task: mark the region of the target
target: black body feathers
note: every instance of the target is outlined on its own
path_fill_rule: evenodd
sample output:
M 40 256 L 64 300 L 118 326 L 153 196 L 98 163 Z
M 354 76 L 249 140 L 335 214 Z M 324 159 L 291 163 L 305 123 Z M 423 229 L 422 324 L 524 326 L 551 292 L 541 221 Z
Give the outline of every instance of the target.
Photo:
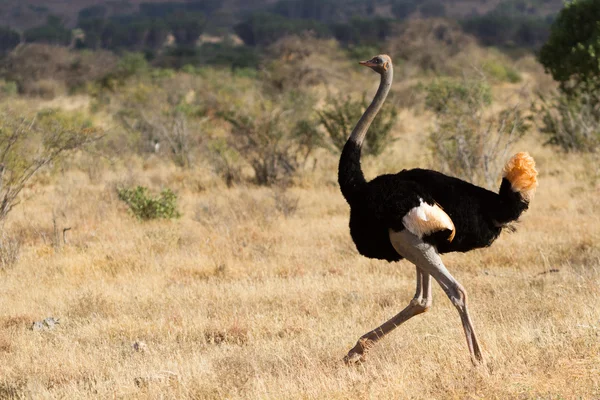
M 396 262 L 402 258 L 392 246 L 389 237 L 389 229 L 400 231 L 404 229 L 403 218 L 412 209 L 419 206 L 422 202 L 432 205 L 438 204 L 453 221 L 456 231 L 453 241 L 448 241 L 448 232 L 436 232 L 424 237 L 424 240 L 436 246 L 440 253 L 455 252 L 464 252 L 474 249 L 488 246 L 497 238 L 505 224 L 518 218 L 529 205 L 519 193 L 511 190 L 511 184 L 504 178 L 499 194 L 435 171 L 422 169 L 404 170 L 396 174 L 382 175 L 367 183 L 360 167 L 360 146 L 350 140 L 346 143 L 340 161 L 338 179 L 342 193 L 350 206 L 350 232 L 359 253 L 367 257 Z

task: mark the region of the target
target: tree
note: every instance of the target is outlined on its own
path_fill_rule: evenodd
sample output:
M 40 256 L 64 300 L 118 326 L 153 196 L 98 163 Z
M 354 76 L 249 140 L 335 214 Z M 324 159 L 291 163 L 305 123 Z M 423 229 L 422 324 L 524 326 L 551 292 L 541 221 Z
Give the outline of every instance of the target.
M 173 34 L 178 45 L 183 46 L 194 46 L 199 37 L 203 31 L 206 23 L 206 19 L 202 13 L 184 12 L 176 12 L 169 16 L 167 20 L 167 23 Z
M 315 19 L 315 20 L 324 21 L 331 20 L 335 15 L 337 6 L 334 1 L 328 0 L 282 0 L 275 4 L 274 8 L 274 12 L 288 18 Z
M 29 29 L 24 32 L 24 37 L 26 42 L 38 42 L 57 45 L 68 45 L 71 40 L 71 31 L 64 27 L 63 21 L 58 17 L 51 15 L 47 17 L 47 22 L 45 25 Z
M 311 20 L 297 20 L 289 19 L 275 14 L 259 13 L 250 16 L 235 26 L 234 29 L 237 35 L 249 46 L 267 46 L 288 35 L 299 34 L 306 32 L 312 32 L 318 37 L 325 37 L 329 36 L 327 26 L 317 21 Z
M 540 130 L 549 137 L 548 143 L 557 146 L 565 151 L 593 152 L 600 148 L 600 4 L 597 0 L 573 0 L 562 9 L 552 26 L 549 41 L 542 47 L 539 57 L 547 72 L 551 73 L 554 79 L 560 83 L 560 92 L 548 100 L 540 95 L 540 107 L 537 111 L 542 117 Z
M 417 10 L 418 3 L 414 0 L 396 0 L 392 5 L 392 12 L 396 18 L 401 19 L 405 19 L 409 17 L 413 13 Z
M 40 111 L 34 118 L 17 116 L 9 112 L 0 113 L 0 225 L 18 202 L 18 196 L 27 183 L 38 171 L 58 158 L 64 153 L 82 148 L 87 144 L 97 140 L 102 136 L 102 131 L 92 127 L 88 121 L 80 115 L 72 115 L 52 110 Z
M 539 60 L 544 66 L 547 72 L 551 73 L 554 79 L 561 83 L 561 89 L 566 92 L 581 89 L 587 92 L 592 92 L 600 88 L 600 3 L 596 0 L 575 0 L 566 4 L 557 17 L 551 28 L 550 38 L 540 51 Z
M 8 52 L 16 47 L 20 42 L 20 37 L 19 33 L 7 27 L 0 27 L 0 56 L 4 53 Z
M 440 2 L 430 1 L 424 3 L 418 8 L 422 16 L 427 18 L 440 17 L 444 17 L 446 14 L 446 8 L 444 4 Z

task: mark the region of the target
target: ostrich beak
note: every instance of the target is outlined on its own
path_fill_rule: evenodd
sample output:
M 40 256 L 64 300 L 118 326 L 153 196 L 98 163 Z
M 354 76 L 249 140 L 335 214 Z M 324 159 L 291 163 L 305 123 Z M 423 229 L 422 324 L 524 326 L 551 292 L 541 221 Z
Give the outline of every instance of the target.
M 374 63 L 370 60 L 366 61 L 359 61 L 359 64 L 363 66 L 372 67 L 374 67 L 378 65 Z

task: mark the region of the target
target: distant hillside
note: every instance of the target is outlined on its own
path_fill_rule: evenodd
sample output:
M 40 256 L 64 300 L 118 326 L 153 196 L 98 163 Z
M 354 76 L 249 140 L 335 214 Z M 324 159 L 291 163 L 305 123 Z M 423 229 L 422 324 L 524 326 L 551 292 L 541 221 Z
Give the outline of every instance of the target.
M 262 11 L 272 9 L 276 4 L 279 10 L 300 16 L 312 7 L 314 9 L 326 7 L 335 10 L 330 14 L 335 18 L 349 18 L 353 16 L 369 16 L 398 17 L 398 13 L 406 12 L 407 17 L 417 17 L 431 13 L 437 16 L 441 13 L 450 18 L 460 19 L 477 15 L 483 15 L 495 11 L 500 6 L 505 5 L 525 15 L 536 17 L 544 17 L 555 14 L 563 6 L 563 0 L 409 0 L 318 0 L 306 1 L 299 5 L 300 1 L 290 0 L 222 0 L 206 0 L 192 1 L 170 0 L 3 0 L 0 4 L 0 26 L 7 26 L 20 31 L 43 24 L 49 15 L 59 16 L 67 27 L 76 27 L 78 12 L 87 7 L 103 5 L 114 14 L 128 14 L 137 12 L 141 3 L 187 3 L 210 4 L 220 11 L 238 16 L 248 11 Z
M 475 37 L 482 45 L 514 50 L 538 50 L 547 39 L 552 21 L 562 5 L 562 0 L 257 0 L 198 0 L 176 1 L 154 0 L 5 0 L 0 5 L 0 57 L 8 54 L 21 43 L 32 43 L 93 50 L 107 50 L 119 54 L 126 52 L 143 53 L 146 59 L 162 66 L 179 68 L 187 64 L 218 64 L 244 68 L 256 66 L 263 50 L 283 37 L 308 33 L 317 38 L 337 40 L 344 49 L 382 50 L 382 45 L 403 32 L 408 21 L 442 19 L 452 24 L 453 30 L 462 31 Z M 436 35 L 444 36 L 443 28 Z

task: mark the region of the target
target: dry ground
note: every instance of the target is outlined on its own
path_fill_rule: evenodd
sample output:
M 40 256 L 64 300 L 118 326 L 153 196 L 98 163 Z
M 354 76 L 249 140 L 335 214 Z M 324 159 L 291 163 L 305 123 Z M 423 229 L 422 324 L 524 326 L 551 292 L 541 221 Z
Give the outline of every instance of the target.
M 597 166 L 592 159 L 560 155 L 535 143 L 536 137 L 520 145 L 537 157 L 541 184 L 530 211 L 524 215 L 516 233 L 504 233 L 490 249 L 445 256 L 446 264 L 470 293 L 472 315 L 487 359 L 484 367 L 471 366 L 458 314 L 436 284 L 432 311 L 408 322 L 374 348 L 366 365 L 348 368 L 341 361 L 358 337 L 405 307 L 414 291 L 414 268 L 406 262 L 392 264 L 361 258 L 354 249 L 347 230 L 348 210 L 335 184 L 335 158 L 325 157 L 318 172 L 281 196 L 270 189 L 244 186 L 226 190 L 202 167 L 185 173 L 152 160 L 111 167 L 95 165 L 42 177 L 26 191 L 23 202 L 13 213 L 6 229 L 23 244 L 18 262 L 0 273 L 0 398 L 177 398 L 340 399 L 344 398 L 487 399 L 600 399 L 600 191 Z M 179 192 L 183 217 L 176 221 L 140 222 L 131 217 L 113 190 L 118 182 L 134 182 L 158 189 L 165 184 Z M 422 163 L 422 153 L 402 154 L 403 140 L 378 160 L 367 162 L 368 175 Z M 54 330 L 31 331 L 31 322 L 50 316 L 60 318 L 60 325 Z M 54 233 L 53 218 L 57 229 L 71 227 L 64 245 Z M 293 211 L 293 198 L 299 198 L 298 209 Z

